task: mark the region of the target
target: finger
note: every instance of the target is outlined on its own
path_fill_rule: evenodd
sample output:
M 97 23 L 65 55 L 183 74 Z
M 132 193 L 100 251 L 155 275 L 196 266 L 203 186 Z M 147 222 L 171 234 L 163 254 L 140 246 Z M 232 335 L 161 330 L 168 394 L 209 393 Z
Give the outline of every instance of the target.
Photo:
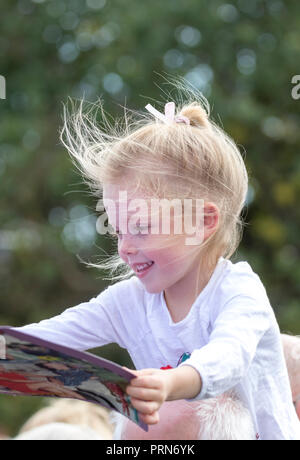
M 122 368 L 130 372 L 138 372 L 136 370 L 127 368 L 126 366 L 122 366 Z
M 152 368 L 148 368 L 144 369 L 138 370 L 136 372 L 140 375 L 147 375 L 152 374 L 158 371 L 156 370 L 158 369 Z
M 121 367 L 132 374 L 134 374 L 134 377 L 131 377 L 129 381 L 130 381 L 130 383 L 137 378 L 137 371 L 130 369 L 129 369 L 124 366 Z
M 131 397 L 146 401 L 156 401 L 159 399 L 159 395 L 157 391 L 157 390 L 150 388 L 150 389 L 142 387 L 135 387 L 131 385 L 126 388 L 126 393 Z
M 126 366 L 122 366 L 122 368 L 131 373 L 132 373 L 136 375 L 137 373 L 137 371 L 132 369 L 127 368 Z
M 162 384 L 161 380 L 154 375 L 138 375 L 138 376 L 130 381 L 130 385 L 128 386 L 139 387 L 156 389 L 158 390 L 161 389 Z
M 157 402 L 153 401 L 145 401 L 137 399 L 138 398 L 131 397 L 131 403 L 136 410 L 142 414 L 147 414 L 149 415 L 158 410 L 160 405 Z
M 145 423 L 148 425 L 156 424 L 160 421 L 159 414 L 156 410 L 153 414 L 139 414 L 139 418 Z

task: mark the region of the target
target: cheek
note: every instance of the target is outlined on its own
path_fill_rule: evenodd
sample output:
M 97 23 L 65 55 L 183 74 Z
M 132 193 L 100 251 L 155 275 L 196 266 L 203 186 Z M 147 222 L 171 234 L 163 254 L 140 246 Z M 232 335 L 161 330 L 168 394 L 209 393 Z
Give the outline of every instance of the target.
M 146 252 L 148 258 L 156 263 L 157 267 L 162 269 L 165 268 L 170 268 L 174 259 L 171 252 L 170 254 L 168 251 L 160 250 L 162 251 L 150 251 Z
M 166 268 L 170 270 L 171 271 L 176 271 L 176 272 L 184 266 L 186 258 L 184 252 L 181 251 L 180 248 L 170 248 L 168 249 L 164 249 L 157 253 L 156 255 L 156 259 L 154 259 L 161 268 Z
M 161 235 L 155 235 L 151 237 L 153 238 L 149 238 L 147 242 L 145 240 L 144 250 L 147 254 L 151 254 L 156 261 L 162 263 L 160 264 L 166 263 L 170 263 L 170 261 L 176 261 L 176 259 L 184 253 L 184 249 L 181 241 Z

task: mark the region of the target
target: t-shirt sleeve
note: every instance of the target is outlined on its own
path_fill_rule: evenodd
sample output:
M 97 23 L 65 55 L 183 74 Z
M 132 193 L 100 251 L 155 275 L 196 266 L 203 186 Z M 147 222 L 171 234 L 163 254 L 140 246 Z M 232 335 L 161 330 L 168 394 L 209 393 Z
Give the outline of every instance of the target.
M 213 325 L 208 343 L 200 349 L 197 349 L 192 352 L 190 358 L 179 365 L 189 365 L 195 368 L 199 372 L 202 382 L 202 387 L 200 392 L 194 399 L 203 399 L 217 396 L 237 385 L 245 376 L 254 358 L 259 343 L 262 337 L 271 326 L 272 322 L 272 314 L 269 307 L 264 302 L 260 304 L 258 298 L 245 295 L 238 295 L 229 300 L 219 313 Z
M 14 329 L 27 333 L 42 339 L 82 351 L 102 346 L 109 343 L 116 343 L 125 349 L 128 344 L 126 342 L 126 326 L 123 322 L 120 302 L 118 301 L 120 294 L 124 297 L 124 292 L 129 292 L 126 288 L 126 283 L 120 282 L 107 288 L 96 297 L 87 302 L 82 303 L 74 307 L 69 308 L 59 315 L 42 321 Z

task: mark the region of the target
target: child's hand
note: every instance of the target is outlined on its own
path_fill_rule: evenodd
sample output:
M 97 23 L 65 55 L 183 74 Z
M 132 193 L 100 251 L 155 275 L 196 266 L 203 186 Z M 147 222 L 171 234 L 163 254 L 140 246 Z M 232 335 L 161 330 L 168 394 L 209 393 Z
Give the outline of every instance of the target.
M 141 415 L 141 420 L 145 423 L 151 425 L 159 422 L 159 417 L 158 410 L 165 401 L 169 401 L 183 399 L 192 399 L 200 392 L 202 385 L 202 381 L 199 373 L 192 367 L 187 364 L 177 368 L 164 370 L 156 369 L 130 370 L 132 369 L 124 368 L 136 375 L 126 388 L 126 393 L 130 396 L 132 404 Z
M 130 383 L 126 388 L 126 393 L 130 396 L 131 402 L 135 409 L 140 413 L 141 417 L 140 417 L 143 422 L 149 425 L 159 423 L 159 416 L 158 411 L 161 406 L 167 399 L 171 389 L 172 377 L 167 370 L 151 369 L 145 369 L 137 371 L 125 368 L 137 376 L 133 378 Z

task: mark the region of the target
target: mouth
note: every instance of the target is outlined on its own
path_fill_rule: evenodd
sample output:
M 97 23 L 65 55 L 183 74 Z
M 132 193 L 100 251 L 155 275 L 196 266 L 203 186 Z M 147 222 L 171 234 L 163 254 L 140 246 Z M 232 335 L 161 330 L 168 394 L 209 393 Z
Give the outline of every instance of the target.
M 133 269 L 137 275 L 137 276 L 142 277 L 140 276 L 144 275 L 149 272 L 149 271 L 154 264 L 154 263 L 152 260 L 151 262 L 138 264 L 133 264 L 132 269 L 133 267 Z

